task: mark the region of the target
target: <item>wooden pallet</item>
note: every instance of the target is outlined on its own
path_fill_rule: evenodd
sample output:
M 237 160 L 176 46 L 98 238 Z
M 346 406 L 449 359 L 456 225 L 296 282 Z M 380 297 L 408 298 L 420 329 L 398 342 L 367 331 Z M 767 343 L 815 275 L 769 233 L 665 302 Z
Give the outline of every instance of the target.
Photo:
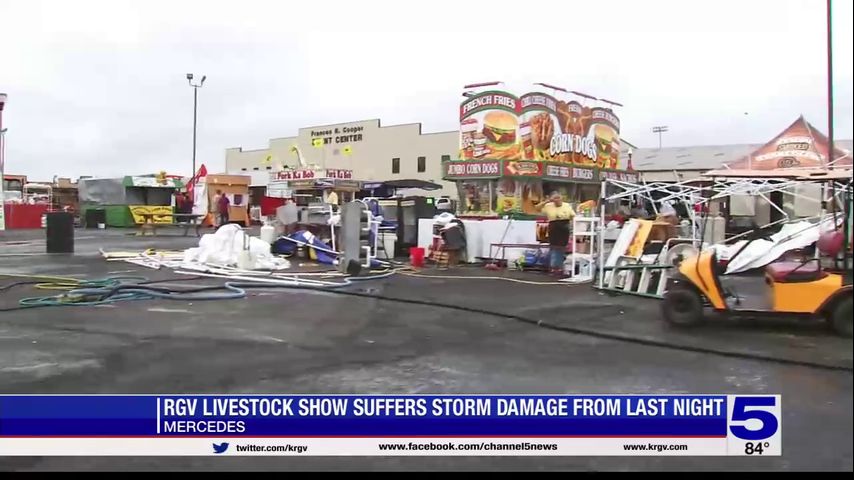
M 433 251 L 428 259 L 436 263 L 439 268 L 448 268 L 449 260 L 449 256 L 448 252 L 440 251 Z

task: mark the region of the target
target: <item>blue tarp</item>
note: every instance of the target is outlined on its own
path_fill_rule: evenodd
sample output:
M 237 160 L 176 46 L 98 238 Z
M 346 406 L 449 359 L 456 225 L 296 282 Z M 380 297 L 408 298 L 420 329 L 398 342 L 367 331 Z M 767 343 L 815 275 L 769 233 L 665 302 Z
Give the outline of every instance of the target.
M 281 237 L 272 244 L 271 251 L 273 254 L 286 255 L 293 255 L 301 244 L 308 249 L 310 259 L 314 260 L 321 264 L 334 265 L 336 260 L 338 260 L 338 256 L 328 252 L 333 250 L 331 247 L 317 239 L 314 235 L 307 231 L 301 230 L 290 235 Z M 371 264 L 371 268 L 380 268 L 384 265 L 376 259 L 372 259 Z
M 319 240 L 312 234 L 306 230 L 301 230 L 285 237 L 281 237 L 273 243 L 271 250 L 273 254 L 290 255 L 294 254 L 299 246 L 304 244 L 309 250 L 310 258 L 320 263 L 324 264 L 333 265 L 335 260 L 337 260 L 337 256 L 328 252 L 333 250 L 330 246 Z M 313 246 L 318 248 L 309 248 Z

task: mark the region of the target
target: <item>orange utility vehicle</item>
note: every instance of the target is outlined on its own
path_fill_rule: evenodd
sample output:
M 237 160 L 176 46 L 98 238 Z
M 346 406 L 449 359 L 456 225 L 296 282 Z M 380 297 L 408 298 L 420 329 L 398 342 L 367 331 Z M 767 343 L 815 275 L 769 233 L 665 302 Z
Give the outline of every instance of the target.
M 800 261 L 780 261 L 766 265 L 764 275 L 764 294 L 747 307 L 737 293 L 722 286 L 723 266 L 719 263 L 714 251 L 705 251 L 696 256 L 683 260 L 678 267 L 678 273 L 669 279 L 661 306 L 663 318 L 672 325 L 690 326 L 702 323 L 706 305 L 723 314 L 754 317 L 761 316 L 796 316 L 825 319 L 833 330 L 843 336 L 852 337 L 852 283 L 850 230 L 851 214 L 851 175 L 832 172 L 826 176 L 829 181 L 843 181 L 841 223 L 837 217 L 834 230 L 822 232 L 816 244 L 819 255 Z M 744 251 L 751 242 L 766 237 L 759 231 L 729 259 L 731 261 Z M 834 217 L 839 202 L 833 202 Z

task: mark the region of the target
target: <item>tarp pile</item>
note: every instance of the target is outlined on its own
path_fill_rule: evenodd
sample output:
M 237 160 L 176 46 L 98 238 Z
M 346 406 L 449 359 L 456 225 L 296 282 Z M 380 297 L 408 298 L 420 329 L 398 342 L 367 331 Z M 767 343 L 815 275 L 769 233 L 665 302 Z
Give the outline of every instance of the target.
M 160 251 L 152 249 L 141 252 L 108 252 L 101 250 L 102 256 L 109 261 L 122 261 L 149 268 L 156 269 L 163 267 L 175 269 L 184 268 L 191 268 L 195 270 L 203 270 L 209 267 L 238 267 L 242 269 L 275 271 L 290 268 L 290 262 L 272 254 L 270 244 L 256 237 L 251 237 L 237 225 L 230 224 L 219 228 L 215 233 L 204 235 L 199 242 L 199 246 L 182 251 Z
M 241 263 L 241 268 L 272 270 L 288 269 L 290 265 L 287 260 L 272 255 L 270 244 L 256 237 L 251 236 L 238 226 L 233 224 L 221 226 L 215 233 L 204 235 L 199 242 L 199 246 L 185 250 L 183 260 L 185 264 L 201 263 L 228 266 L 236 266 Z M 249 265 L 243 264 L 242 255 L 246 258 L 247 250 Z

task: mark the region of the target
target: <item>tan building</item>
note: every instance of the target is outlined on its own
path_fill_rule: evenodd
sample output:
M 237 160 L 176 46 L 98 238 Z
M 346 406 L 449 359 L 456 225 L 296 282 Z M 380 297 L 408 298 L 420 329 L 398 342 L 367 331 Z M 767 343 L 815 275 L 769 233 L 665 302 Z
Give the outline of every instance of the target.
M 298 156 L 293 147 L 297 147 L 308 165 L 317 165 L 323 168 L 353 170 L 353 179 L 367 181 L 383 181 L 401 179 L 418 179 L 442 184 L 444 189 L 431 193 L 435 196 L 445 195 L 456 199 L 457 193 L 454 183 L 442 181 L 442 160 L 456 158 L 459 147 L 459 131 L 422 133 L 421 123 L 386 126 L 381 126 L 378 119 L 369 120 L 301 128 L 296 136 L 270 139 L 267 148 L 254 150 L 244 150 L 240 147 L 226 149 L 226 171 L 230 174 L 250 174 L 253 178 L 253 185 L 264 184 L 267 178 L 264 172 L 279 170 L 285 165 L 294 168 L 299 166 Z

